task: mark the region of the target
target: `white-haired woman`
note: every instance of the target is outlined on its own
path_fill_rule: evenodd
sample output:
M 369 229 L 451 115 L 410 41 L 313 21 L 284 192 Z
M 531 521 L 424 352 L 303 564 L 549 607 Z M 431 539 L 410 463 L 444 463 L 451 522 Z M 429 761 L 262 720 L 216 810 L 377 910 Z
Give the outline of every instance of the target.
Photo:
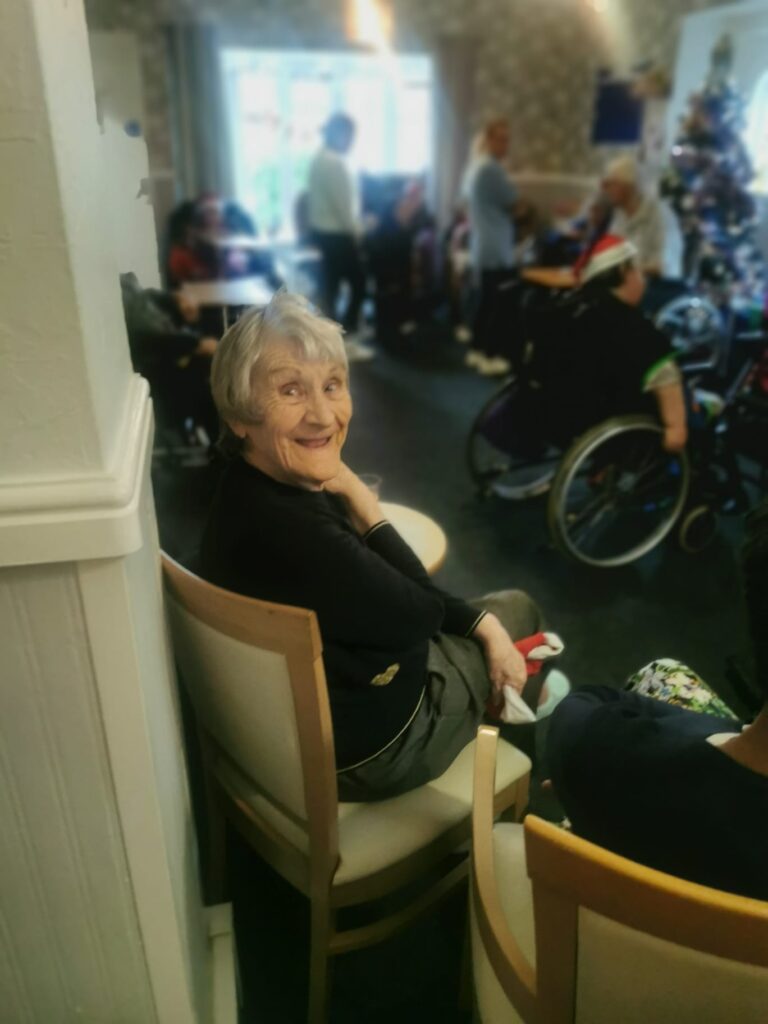
M 223 425 L 223 441 L 231 456 L 212 506 L 201 549 L 201 572 L 215 584 L 249 596 L 315 609 L 322 633 L 334 731 L 340 798 L 350 800 L 379 799 L 407 791 L 441 774 L 473 736 L 492 686 L 513 685 L 535 708 L 542 684 L 526 684 L 525 662 L 511 641 L 540 629 L 540 612 L 525 594 L 513 591 L 491 596 L 480 610 L 439 590 L 381 511 L 377 498 L 340 459 L 352 412 L 345 348 L 337 325 L 314 314 L 302 299 L 280 292 L 266 308 L 250 310 L 223 336 L 214 359 L 211 386 Z

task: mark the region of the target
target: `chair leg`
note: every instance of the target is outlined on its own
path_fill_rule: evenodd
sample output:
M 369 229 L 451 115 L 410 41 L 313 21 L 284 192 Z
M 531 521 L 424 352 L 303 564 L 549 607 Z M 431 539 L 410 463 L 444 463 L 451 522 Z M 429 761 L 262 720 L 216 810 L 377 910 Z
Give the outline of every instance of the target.
M 469 1012 L 472 1008 L 473 1000 L 473 980 L 470 931 L 469 908 L 467 908 L 467 919 L 463 938 L 459 985 L 459 1009 L 465 1013 Z
M 522 821 L 528 808 L 529 800 L 530 775 L 528 773 L 518 781 L 517 792 L 514 806 L 515 814 L 515 821 L 520 822 Z
M 311 900 L 311 926 L 309 980 L 308 1024 L 325 1024 L 327 1018 L 330 983 L 331 958 L 329 956 L 329 944 L 335 921 L 335 914 L 331 909 L 326 898 Z
M 228 897 L 228 886 L 226 862 L 227 856 L 227 822 L 216 789 L 216 785 L 205 768 L 204 777 L 206 831 L 204 884 L 206 903 L 210 905 L 226 902 Z
M 513 803 L 502 812 L 499 818 L 502 822 L 513 823 L 518 823 L 522 821 L 527 810 L 529 801 L 529 786 L 530 778 L 527 774 L 524 778 L 519 780 L 516 788 L 515 799 Z

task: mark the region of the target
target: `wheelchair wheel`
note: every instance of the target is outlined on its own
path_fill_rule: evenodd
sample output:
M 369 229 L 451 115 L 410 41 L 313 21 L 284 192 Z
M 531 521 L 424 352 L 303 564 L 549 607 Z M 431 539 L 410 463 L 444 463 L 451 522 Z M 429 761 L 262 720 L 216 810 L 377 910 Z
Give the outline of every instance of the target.
M 626 416 L 614 418 L 596 426 L 579 438 L 567 452 L 554 479 L 548 502 L 548 522 L 553 541 L 560 550 L 581 562 L 597 567 L 614 567 L 634 561 L 653 549 L 669 533 L 684 507 L 690 483 L 690 466 L 685 452 L 673 455 L 662 450 L 662 427 L 650 417 Z
M 707 504 L 699 504 L 692 508 L 689 508 L 683 516 L 677 531 L 678 541 L 683 551 L 690 554 L 697 554 L 706 548 L 713 540 L 717 532 L 718 520 L 716 512 Z
M 559 453 L 540 442 L 525 436 L 536 421 L 526 406 L 526 395 L 517 381 L 511 381 L 502 386 L 485 404 L 472 424 L 466 446 L 466 459 L 470 475 L 481 497 L 493 495 L 509 500 L 522 500 L 542 494 L 548 490 L 556 470 Z
M 714 368 L 718 365 L 725 342 L 725 332 L 722 314 L 710 300 L 694 295 L 683 295 L 663 305 L 655 317 L 655 323 L 669 338 L 683 368 L 694 369 Z

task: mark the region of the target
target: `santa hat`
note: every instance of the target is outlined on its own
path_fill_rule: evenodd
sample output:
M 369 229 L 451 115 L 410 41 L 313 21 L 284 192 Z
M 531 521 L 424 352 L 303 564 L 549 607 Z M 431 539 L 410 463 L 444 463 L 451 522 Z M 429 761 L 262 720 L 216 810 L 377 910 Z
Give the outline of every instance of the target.
M 609 234 L 604 236 L 580 259 L 575 268 L 577 276 L 582 285 L 588 281 L 610 269 L 636 258 L 638 254 L 636 247 L 628 240 L 619 236 Z

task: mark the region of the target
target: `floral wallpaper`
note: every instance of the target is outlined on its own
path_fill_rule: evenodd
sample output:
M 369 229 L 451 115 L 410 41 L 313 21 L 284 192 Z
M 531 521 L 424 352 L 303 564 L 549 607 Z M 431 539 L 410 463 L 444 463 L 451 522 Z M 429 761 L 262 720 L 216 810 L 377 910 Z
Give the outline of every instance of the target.
M 599 67 L 627 68 L 646 59 L 672 70 L 681 16 L 717 4 L 711 0 L 603 0 L 599 13 L 593 0 L 392 0 L 399 48 L 428 48 L 443 36 L 465 37 L 475 46 L 474 128 L 489 114 L 504 113 L 510 117 L 514 135 L 513 165 L 519 170 L 582 174 L 597 171 L 604 157 L 590 143 L 595 76 Z M 169 120 L 165 48 L 161 27 L 171 21 L 193 17 L 213 18 L 265 46 L 339 46 L 343 39 L 345 0 L 84 0 L 91 28 L 132 30 L 139 38 L 142 52 L 147 121 L 145 128 L 152 170 L 171 169 L 173 161 Z

